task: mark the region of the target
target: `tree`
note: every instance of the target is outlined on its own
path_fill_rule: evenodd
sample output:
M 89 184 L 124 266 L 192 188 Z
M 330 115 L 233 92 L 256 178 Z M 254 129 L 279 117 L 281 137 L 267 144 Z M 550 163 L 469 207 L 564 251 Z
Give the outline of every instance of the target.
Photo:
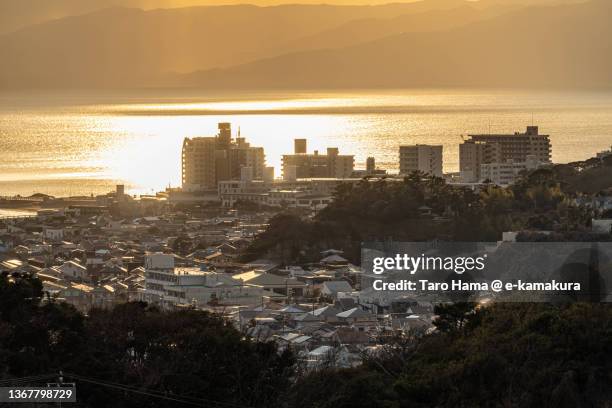
M 477 304 L 468 302 L 462 302 L 458 303 L 452 303 L 436 305 L 434 309 L 436 317 L 433 323 L 436 328 L 441 332 L 446 333 L 453 333 L 462 332 L 473 318 L 476 316 L 475 309 Z
M 214 314 L 193 310 L 163 312 L 144 303 L 127 303 L 110 310 L 92 310 L 87 318 L 68 305 L 63 303 L 40 303 L 41 287 L 39 280 L 28 275 L 4 276 L 0 282 L 0 377 L 4 379 L 54 373 L 62 370 L 67 381 L 74 380 L 78 382 L 80 407 L 176 407 L 185 405 L 105 386 L 112 383 L 144 392 L 154 392 L 179 398 L 255 407 L 278 406 L 280 396 L 288 387 L 294 363 L 293 355 L 288 351 L 279 354 L 274 343 L 262 343 L 246 338 L 224 319 Z M 83 380 L 94 379 L 95 384 Z

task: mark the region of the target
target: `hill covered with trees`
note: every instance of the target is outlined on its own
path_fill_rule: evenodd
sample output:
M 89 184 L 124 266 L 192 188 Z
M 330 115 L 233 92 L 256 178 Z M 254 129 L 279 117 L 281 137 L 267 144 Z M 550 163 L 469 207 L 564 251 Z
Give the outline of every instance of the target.
M 283 263 L 316 261 L 320 251 L 331 247 L 343 248 L 352 261 L 358 263 L 361 242 L 383 240 L 406 241 L 424 241 L 431 240 L 480 242 L 499 241 L 504 231 L 521 230 L 547 230 L 573 236 L 572 240 L 586 240 L 594 212 L 576 205 L 575 199 L 581 195 L 599 193 L 612 187 L 611 160 L 583 162 L 542 168 L 524 175 L 516 184 L 506 187 L 487 185 L 479 190 L 447 184 L 444 179 L 432 177 L 416 172 L 403 179 L 364 179 L 357 184 L 341 184 L 335 192 L 333 202 L 310 220 L 288 213 L 280 214 L 272 219 L 268 229 L 258 237 L 251 246 L 247 259 L 265 256 L 280 259 Z

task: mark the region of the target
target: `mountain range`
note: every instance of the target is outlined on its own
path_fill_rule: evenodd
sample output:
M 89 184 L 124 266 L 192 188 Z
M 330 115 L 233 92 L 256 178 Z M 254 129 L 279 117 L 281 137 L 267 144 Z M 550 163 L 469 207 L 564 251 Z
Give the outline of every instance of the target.
M 609 0 L 572 1 L 546 1 L 536 5 L 526 0 L 501 1 L 497 0 L 423 0 L 415 2 L 372 6 L 304 5 L 259 6 L 243 5 L 183 7 L 156 9 L 113 7 L 42 22 L 0 35 L 0 88 L 188 87 L 224 89 L 310 88 L 499 87 L 608 88 L 612 78 L 611 28 L 612 4 Z

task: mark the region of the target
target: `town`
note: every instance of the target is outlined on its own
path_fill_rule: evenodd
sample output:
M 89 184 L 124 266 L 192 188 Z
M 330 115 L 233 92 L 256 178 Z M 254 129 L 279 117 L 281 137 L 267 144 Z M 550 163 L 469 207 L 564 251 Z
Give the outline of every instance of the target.
M 47 302 L 67 302 L 86 315 L 93 309 L 109 309 L 125 302 L 147 302 L 164 310 L 187 309 L 207 310 L 223 316 L 244 334 L 263 342 L 274 341 L 281 350 L 290 348 L 309 369 L 330 363 L 339 368 L 361 365 L 364 354 L 375 352 L 384 333 L 434 330 L 434 305 L 404 296 L 377 293 L 372 284 L 377 275 L 365 272 L 357 260 L 342 247 L 323 248 L 306 262 L 289 262 L 270 251 L 255 259 L 246 259 L 250 247 L 267 229 L 273 216 L 287 211 L 303 219 L 313 219 L 333 202 L 338 186 L 377 182 L 398 183 L 412 176 L 441 180 L 451 187 L 477 193 L 493 186 L 511 186 L 527 173 L 552 166 L 550 136 L 540 134 L 537 126 L 528 126 L 525 133 L 472 135 L 460 145 L 460 172 L 443 174 L 442 146 L 419 145 L 399 147 L 399 174 L 393 175 L 376 167 L 375 157 L 368 158 L 365 170 L 355 170 L 353 155 L 341 155 L 337 148 L 328 148 L 325 154 L 307 152 L 307 139 L 295 139 L 295 153 L 282 156 L 282 177 L 276 180 L 273 168 L 266 166 L 264 148 L 251 146 L 243 136 L 233 138 L 230 123 L 220 123 L 218 136 L 185 138 L 182 153 L 182 188 L 170 188 L 153 196 L 130 197 L 123 185 L 103 196 L 55 198 L 38 194 L 28 197 L 13 197 L 0 200 L 1 207 L 37 207 L 35 215 L 0 218 L 0 271 L 11 274 L 28 273 L 41 279 Z M 591 194 L 574 194 L 570 205 L 591 210 L 588 226 L 594 234 L 612 233 L 612 189 Z M 418 215 L 439 223 L 448 218 L 449 209 L 437 210 L 425 205 L 418 207 Z M 583 170 L 610 162 L 612 148 L 579 165 Z M 522 231 L 504 231 L 496 240 L 513 242 Z M 536 232 L 549 235 L 555 229 L 540 225 Z

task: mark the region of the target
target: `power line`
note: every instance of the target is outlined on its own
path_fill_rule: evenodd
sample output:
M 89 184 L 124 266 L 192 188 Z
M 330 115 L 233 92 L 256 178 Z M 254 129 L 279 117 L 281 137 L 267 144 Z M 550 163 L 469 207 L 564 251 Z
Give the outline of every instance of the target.
M 52 378 L 57 376 L 57 374 L 47 374 L 45 375 L 41 375 L 25 377 L 22 377 L 7 379 L 0 380 L 0 384 L 14 384 L 27 382 L 32 381 L 39 381 L 45 379 Z
M 64 373 L 65 377 L 70 377 L 81 381 L 112 388 L 135 393 L 152 397 L 190 405 L 200 406 L 205 403 L 214 404 L 218 406 L 222 406 L 238 408 L 253 408 L 253 407 L 225 402 L 199 398 L 195 398 L 181 395 L 174 397 L 158 392 L 141 390 L 132 386 L 116 383 L 114 383 L 70 373 Z

